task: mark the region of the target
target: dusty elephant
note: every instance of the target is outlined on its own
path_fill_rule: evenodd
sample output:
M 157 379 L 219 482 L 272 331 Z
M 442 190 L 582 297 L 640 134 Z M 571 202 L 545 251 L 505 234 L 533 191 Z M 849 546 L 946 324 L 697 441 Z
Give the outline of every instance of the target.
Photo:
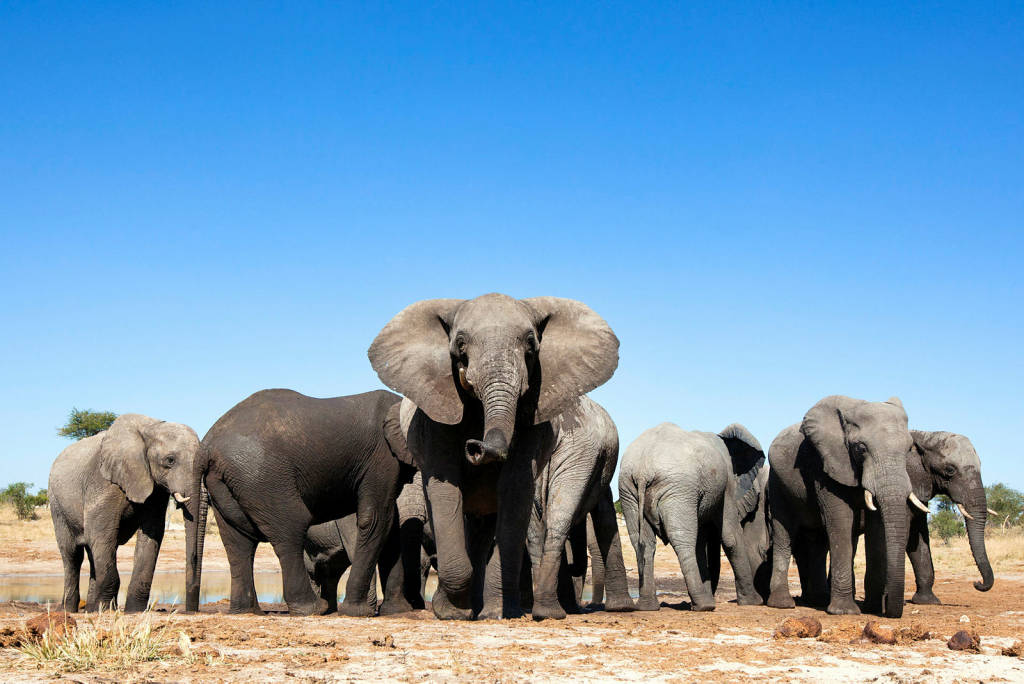
M 585 395 L 575 405 L 551 421 L 555 443 L 549 455 L 546 451 L 536 463 L 537 473 L 533 508 L 528 533 L 528 550 L 532 563 L 534 616 L 563 618 L 566 611 L 580 613 L 576 589 L 571 578 L 585 576 L 587 561 L 587 523 L 591 520 L 594 537 L 593 557 L 600 570 L 603 594 L 607 588 L 608 597 L 603 606 L 608 611 L 627 611 L 635 608 L 629 595 L 610 483 L 618 460 L 619 443 L 617 429 L 605 409 Z M 568 564 L 565 553 L 567 539 L 571 542 L 573 563 Z
M 132 576 L 127 592 L 125 610 L 142 611 L 147 606 L 155 567 L 164 532 L 167 507 L 171 494 L 180 507 L 188 503 L 194 463 L 201 445 L 196 434 L 189 426 L 161 421 L 138 414 L 124 414 L 116 419 L 109 429 L 70 445 L 56 459 L 51 469 L 48 488 L 52 520 L 64 567 L 65 580 L 62 604 L 65 611 L 77 611 L 80 603 L 79 576 L 84 554 L 89 554 L 90 577 L 86 608 L 91 610 L 116 604 L 120 581 L 116 563 L 116 547 L 124 544 L 137 532 Z M 195 505 L 186 510 L 186 517 L 191 518 Z
M 385 326 L 369 349 L 369 359 L 384 384 L 405 395 L 401 410 L 402 429 L 421 475 L 436 542 L 440 589 L 432 605 L 439 619 L 473 619 L 475 611 L 472 603 L 474 575 L 486 586 L 479 618 L 520 617 L 519 585 L 534 488 L 533 462 L 555 448 L 551 421 L 572 405 L 580 396 L 609 380 L 618 363 L 618 340 L 606 322 L 581 302 L 551 297 L 517 300 L 498 293 L 467 300 L 427 300 L 408 306 Z M 488 533 L 486 524 L 467 541 L 465 514 L 483 519 L 494 514 L 494 534 Z M 556 614 L 562 609 L 555 602 L 534 604 L 535 615 Z
M 819 602 L 825 586 L 829 592 L 827 611 L 832 614 L 860 614 L 860 609 L 854 601 L 853 558 L 855 539 L 861 513 L 867 507 L 869 525 L 878 524 L 879 533 L 873 537 L 884 560 L 885 578 L 882 582 L 881 612 L 888 617 L 901 617 L 904 603 L 904 574 L 908 527 L 907 500 L 919 508 L 925 508 L 912 492 L 906 461 L 913 444 L 903 405 L 894 397 L 885 402 L 871 402 L 832 395 L 818 402 L 805 416 L 802 423 L 783 430 L 770 446 L 769 505 L 772 517 L 773 568 L 768 606 L 787 609 L 796 605 L 789 591 L 788 572 L 791 556 L 796 558 L 807 603 Z M 830 581 L 825 581 L 825 552 L 829 555 Z
M 199 528 L 186 560 L 197 568 L 185 598 L 188 611 L 197 611 L 208 500 L 213 507 L 231 570 L 231 612 L 260 612 L 253 580 L 253 558 L 258 542 L 270 541 L 281 565 L 285 600 L 292 614 L 325 613 L 328 603 L 314 594 L 304 562 L 304 546 L 310 526 L 356 513 L 358 534 L 350 556 L 352 565 L 340 613 L 355 616 L 373 615 L 367 600 L 375 566 L 380 568 L 385 590 L 381 614 L 409 610 L 398 592 L 387 590 L 401 575 L 395 501 L 402 479 L 411 479 L 411 472 L 394 453 L 405 448 L 397 431 L 397 407 L 400 397 L 385 391 L 324 399 L 311 398 L 290 390 L 274 389 L 255 393 L 231 409 L 214 424 L 203 439 L 203 462 L 197 467 L 193 487 L 201 502 L 195 524 Z M 390 409 L 392 432 L 387 435 Z
M 694 611 L 714 610 L 720 566 L 720 549 L 724 547 L 735 576 L 738 604 L 755 605 L 764 602 L 755 590 L 748 556 L 742 547 L 741 519 L 746 516 L 747 500 L 757 502 L 758 494 L 753 488 L 765 459 L 760 444 L 743 426 L 733 424 L 718 434 L 686 431 L 672 423 L 663 423 L 642 433 L 626 450 L 619 473 L 620 501 L 628 532 L 636 552 L 640 582 L 639 610 L 658 610 L 653 565 L 657 537 L 674 547 Z

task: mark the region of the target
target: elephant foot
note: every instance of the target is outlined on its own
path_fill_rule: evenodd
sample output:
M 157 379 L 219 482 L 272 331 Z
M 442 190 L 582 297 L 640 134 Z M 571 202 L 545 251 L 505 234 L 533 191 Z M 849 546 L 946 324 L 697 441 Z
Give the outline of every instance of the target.
M 691 611 L 700 612 L 710 612 L 715 610 L 715 603 L 713 597 L 709 602 L 707 599 L 691 600 Z
M 403 598 L 397 598 L 389 600 L 385 600 L 380 607 L 379 615 L 383 616 L 387 615 L 391 615 L 408 612 L 414 610 L 413 606 L 408 601 Z
M 567 613 L 557 601 L 545 601 L 535 599 L 532 615 L 533 619 L 538 621 L 546 619 L 565 619 Z
M 322 615 L 326 613 L 328 608 L 327 602 L 322 599 L 315 599 L 314 601 L 308 602 L 288 604 L 288 609 L 289 615 L 297 616 Z
M 783 592 L 772 592 L 766 603 L 767 606 L 780 609 L 792 609 L 796 607 L 796 603 L 791 594 L 787 591 Z
M 737 596 L 737 605 L 744 606 L 759 606 L 764 604 L 764 601 L 760 595 L 756 594 L 748 596 Z
M 473 612 L 471 608 L 461 608 L 453 604 L 449 599 L 446 593 L 439 587 L 433 596 L 432 609 L 437 618 L 443 620 L 473 620 Z
M 853 600 L 852 598 L 846 597 L 831 600 L 825 612 L 834 615 L 857 615 L 861 614 L 861 610 Z
M 659 611 L 661 606 L 655 595 L 650 597 L 640 597 L 635 606 L 636 610 L 641 611 Z
M 637 609 L 633 601 L 628 595 L 612 597 L 610 595 L 603 607 L 604 610 L 610 612 L 631 612 Z
M 924 591 L 918 590 L 911 598 L 910 602 L 919 605 L 941 605 L 941 600 L 930 591 Z
M 801 595 L 801 601 L 802 605 L 812 607 L 826 607 L 830 601 L 830 596 L 826 593 L 805 593 Z
M 354 601 L 350 602 L 346 599 L 338 606 L 338 614 L 350 617 L 373 617 L 375 614 L 375 608 L 367 603 L 365 600 Z

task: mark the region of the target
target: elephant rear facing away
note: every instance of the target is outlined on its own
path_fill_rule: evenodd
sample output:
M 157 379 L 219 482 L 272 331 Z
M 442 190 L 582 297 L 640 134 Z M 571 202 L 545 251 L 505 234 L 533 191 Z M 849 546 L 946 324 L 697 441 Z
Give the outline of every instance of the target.
M 400 593 L 386 590 L 391 582 L 402 582 L 395 505 L 401 481 L 411 479 L 412 469 L 399 460 L 405 453 L 396 429 L 386 436 L 387 425 L 397 425 L 398 395 L 383 391 L 326 399 L 308 397 L 290 390 L 279 389 L 257 392 L 234 407 L 214 424 L 203 440 L 204 462 L 197 469 L 194 491 L 202 496 L 204 484 L 215 514 L 231 568 L 231 612 L 259 612 L 253 580 L 253 557 L 258 542 L 270 541 L 282 567 L 285 600 L 292 614 L 324 613 L 327 603 L 313 594 L 302 554 L 310 526 L 356 514 L 358 532 L 354 549 L 348 549 L 352 567 L 340 612 L 349 615 L 372 615 L 367 599 L 375 565 L 380 566 L 386 594 L 381 613 L 409 610 Z M 195 523 L 199 528 L 187 559 L 192 567 L 185 606 L 191 611 L 197 610 L 206 510 L 201 506 Z
M 764 463 L 764 454 L 757 440 L 741 425 L 731 425 L 719 434 L 686 431 L 671 423 L 664 423 L 642 433 L 627 449 L 622 462 L 619 478 L 620 501 L 630 537 L 636 551 L 640 581 L 640 610 L 658 610 L 653 565 L 657 537 L 674 547 L 694 610 L 713 610 L 719 572 L 720 547 L 724 547 L 735 576 L 738 602 L 742 605 L 754 605 L 764 602 L 754 588 L 750 559 L 743 549 L 741 520 L 756 507 L 764 480 L 757 475 Z

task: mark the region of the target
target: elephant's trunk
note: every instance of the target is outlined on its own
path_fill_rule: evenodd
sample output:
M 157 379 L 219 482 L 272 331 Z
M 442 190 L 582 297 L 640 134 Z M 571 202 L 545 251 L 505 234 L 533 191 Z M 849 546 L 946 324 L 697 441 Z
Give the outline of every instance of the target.
M 196 465 L 190 505 L 185 508 L 191 514 L 186 522 L 186 612 L 197 612 L 199 608 L 201 581 L 202 563 L 209 505 L 209 496 L 205 486 L 204 478 L 206 465 L 204 460 Z
M 507 459 L 510 445 L 514 429 L 519 397 L 519 391 L 514 383 L 503 380 L 497 380 L 489 383 L 477 391 L 483 406 L 484 416 L 483 440 L 468 440 L 465 447 L 467 460 L 474 465 L 478 465 L 489 462 L 501 462 Z
M 974 559 L 982 577 L 982 582 L 974 582 L 974 587 L 979 591 L 988 591 L 993 586 L 994 576 L 987 555 L 984 536 L 987 516 L 987 507 L 984 489 L 979 486 L 971 491 L 966 506 L 973 519 L 966 519 L 965 522 L 970 546 Z
M 892 618 L 900 618 L 903 613 L 905 585 L 905 561 L 908 524 L 907 517 L 906 492 L 879 492 L 878 499 L 884 533 L 886 560 L 886 577 L 882 608 L 884 616 Z

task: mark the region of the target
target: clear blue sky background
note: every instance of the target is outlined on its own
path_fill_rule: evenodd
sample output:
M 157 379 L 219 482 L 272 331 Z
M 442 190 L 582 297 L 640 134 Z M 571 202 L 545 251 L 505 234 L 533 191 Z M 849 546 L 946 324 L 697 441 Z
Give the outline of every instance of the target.
M 621 339 L 621 365 L 612 380 L 594 394 L 617 421 L 624 445 L 659 421 L 713 431 L 740 420 L 766 445 L 821 397 L 835 392 L 879 400 L 898 394 L 916 427 L 969 434 L 983 459 L 985 479 L 1024 488 L 1021 453 L 1024 218 L 1024 9 L 1020 3 L 845 3 L 661 5 L 626 2 L 593 6 L 333 3 L 5 3 L 0 8 L 0 411 L 8 428 L 0 456 L 0 483 L 25 479 L 44 487 L 50 462 L 67 443 L 54 435 L 71 407 L 132 411 L 191 424 L 201 436 L 229 407 L 260 388 L 287 387 L 320 397 L 379 388 L 365 349 L 388 319 L 413 300 L 504 292 L 521 297 L 548 294 L 583 299 L 608 320 Z

